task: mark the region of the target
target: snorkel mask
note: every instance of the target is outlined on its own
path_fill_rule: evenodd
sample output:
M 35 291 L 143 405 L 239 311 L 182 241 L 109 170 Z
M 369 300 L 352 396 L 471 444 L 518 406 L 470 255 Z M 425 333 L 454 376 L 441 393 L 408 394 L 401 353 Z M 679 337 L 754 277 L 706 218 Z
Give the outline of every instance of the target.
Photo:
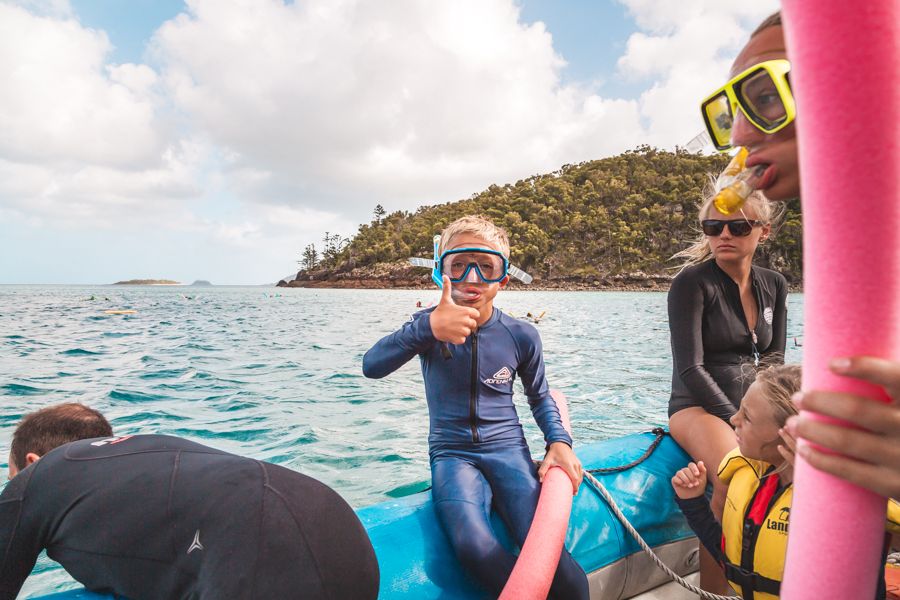
M 413 266 L 427 267 L 432 269 L 431 276 L 432 280 L 439 288 L 443 287 L 443 275 L 447 275 L 451 282 L 458 283 L 466 280 L 474 273 L 480 281 L 486 283 L 496 283 L 501 281 L 509 275 L 527 284 L 534 280 L 531 276 L 509 263 L 508 259 L 499 251 L 483 248 L 457 248 L 440 252 L 441 235 L 436 235 L 433 239 L 433 259 L 428 259 L 415 257 L 408 259 Z
M 771 134 L 783 129 L 795 119 L 796 108 L 788 77 L 791 67 L 790 62 L 785 59 L 775 59 L 762 62 L 752 66 L 731 79 L 723 86 L 708 96 L 701 104 L 701 111 L 705 126 L 716 149 L 720 151 L 726 151 L 732 147 L 731 136 L 735 111 L 740 110 L 751 124 L 761 131 Z

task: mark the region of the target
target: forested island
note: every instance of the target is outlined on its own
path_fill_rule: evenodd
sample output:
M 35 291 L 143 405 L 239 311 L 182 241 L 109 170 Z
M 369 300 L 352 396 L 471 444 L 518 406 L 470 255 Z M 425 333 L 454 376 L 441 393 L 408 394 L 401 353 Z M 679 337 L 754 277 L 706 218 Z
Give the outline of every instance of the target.
M 131 279 L 133 280 L 128 280 L 116 282 L 114 285 L 181 285 L 181 283 L 176 281 L 164 279 Z
M 507 230 L 511 238 L 511 262 L 535 277 L 532 289 L 646 289 L 665 288 L 679 265 L 670 258 L 699 236 L 698 207 L 711 176 L 720 172 L 728 162 L 728 156 L 704 156 L 683 151 L 670 152 L 644 146 L 614 157 L 561 167 L 558 171 L 503 185 L 493 185 L 467 199 L 388 214 L 380 205 L 375 208 L 373 219 L 348 240 L 326 233 L 321 248 L 311 245 L 303 251 L 296 279 L 279 284 L 300 287 L 400 287 L 426 288 L 431 286 L 428 270 L 410 266 L 406 260 L 411 256 L 432 257 L 432 237 L 451 221 L 466 214 L 483 214 Z M 790 203 L 781 227 L 757 252 L 756 264 L 781 271 L 796 289 L 802 281 L 802 246 L 799 202 Z

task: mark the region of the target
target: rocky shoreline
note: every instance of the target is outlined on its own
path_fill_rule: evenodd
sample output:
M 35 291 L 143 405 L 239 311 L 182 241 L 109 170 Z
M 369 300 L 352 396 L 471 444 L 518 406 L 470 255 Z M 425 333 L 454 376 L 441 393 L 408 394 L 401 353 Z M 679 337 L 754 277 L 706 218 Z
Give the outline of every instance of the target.
M 326 269 L 298 272 L 294 280 L 281 280 L 275 285 L 282 287 L 356 289 L 399 289 L 426 290 L 435 288 L 429 273 L 419 267 L 413 267 L 405 263 L 380 263 L 373 266 L 342 271 Z M 602 276 L 543 278 L 535 277 L 533 283 L 526 285 L 512 278 L 506 289 L 532 291 L 667 291 L 678 269 L 674 269 L 668 273 L 649 274 L 640 271 Z M 801 285 L 789 285 L 790 292 L 803 292 Z
M 434 287 L 429 274 L 421 268 L 414 267 L 404 264 L 387 264 L 381 263 L 370 267 L 339 271 L 325 269 L 299 272 L 294 280 L 277 282 L 279 287 L 361 289 L 430 289 Z M 526 285 L 514 279 L 510 281 L 507 290 L 555 291 L 664 291 L 668 289 L 675 271 L 670 274 L 650 274 L 639 272 L 601 276 L 546 278 L 535 278 L 531 284 Z

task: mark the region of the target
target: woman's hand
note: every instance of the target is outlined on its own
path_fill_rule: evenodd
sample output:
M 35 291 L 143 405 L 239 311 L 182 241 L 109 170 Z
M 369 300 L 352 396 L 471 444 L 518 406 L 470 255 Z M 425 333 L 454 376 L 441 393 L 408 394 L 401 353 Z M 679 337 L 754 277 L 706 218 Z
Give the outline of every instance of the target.
M 799 394 L 793 399 L 800 409 L 843 420 L 862 429 L 857 429 L 816 421 L 802 415 L 789 418 L 786 427 L 791 435 L 802 438 L 838 454 L 803 445 L 797 452 L 815 468 L 834 475 L 881 495 L 895 498 L 900 497 L 900 363 L 872 357 L 858 356 L 833 360 L 830 365 L 832 371 L 842 376 L 853 377 L 883 387 L 892 402 L 886 404 L 853 394 L 837 392 L 815 391 Z
M 705 493 L 707 481 L 707 471 L 703 461 L 696 463 L 690 463 L 685 467 L 676 472 L 672 478 L 671 483 L 676 494 L 679 498 L 685 500 L 699 497 Z
M 544 477 L 550 468 L 556 466 L 562 468 L 569 477 L 573 486 L 573 495 L 576 494 L 583 478 L 583 469 L 581 463 L 570 446 L 564 442 L 553 442 L 550 446 L 542 462 L 538 471 L 538 475 L 539 481 L 543 482 Z

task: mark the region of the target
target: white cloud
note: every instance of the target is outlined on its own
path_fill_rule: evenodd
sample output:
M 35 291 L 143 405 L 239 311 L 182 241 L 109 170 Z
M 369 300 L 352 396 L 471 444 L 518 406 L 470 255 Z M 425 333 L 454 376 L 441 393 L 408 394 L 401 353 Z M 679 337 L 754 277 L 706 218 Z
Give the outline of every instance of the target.
M 409 0 L 384 3 L 320 0 L 286 5 L 277 0 L 255 1 L 251 12 L 242 1 L 191 0 L 190 12 L 160 28 L 153 45 L 172 99 L 204 132 L 234 155 L 236 167 L 266 173 L 248 196 L 309 206 L 322 205 L 358 212 L 380 203 L 392 208 L 412 208 L 424 202 L 444 201 L 467 196 L 493 182 L 503 182 L 629 148 L 644 141 L 635 101 L 602 99 L 558 81 L 563 62 L 542 24 L 520 24 L 517 7 L 509 0 L 436 3 Z
M 86 29 L 73 19 L 37 16 L 15 6 L 0 3 L 0 111 L 0 157 L 25 163 L 62 165 L 76 162 L 125 168 L 134 168 L 155 163 L 164 147 L 153 102 L 107 76 L 104 61 L 111 48 L 105 33 Z M 133 70 L 148 70 L 136 66 Z
M 764 0 L 757 2 L 730 3 L 719 0 L 686 0 L 682 2 L 669 2 L 658 0 L 620 0 L 642 29 L 629 37 L 625 54 L 618 60 L 618 68 L 626 77 L 641 80 L 652 79 L 652 85 L 640 96 L 640 114 L 647 123 L 651 142 L 664 147 L 684 144 L 703 128 L 698 106 L 703 95 L 723 83 L 731 62 L 752 31 L 763 18 L 778 8 L 777 0 Z

